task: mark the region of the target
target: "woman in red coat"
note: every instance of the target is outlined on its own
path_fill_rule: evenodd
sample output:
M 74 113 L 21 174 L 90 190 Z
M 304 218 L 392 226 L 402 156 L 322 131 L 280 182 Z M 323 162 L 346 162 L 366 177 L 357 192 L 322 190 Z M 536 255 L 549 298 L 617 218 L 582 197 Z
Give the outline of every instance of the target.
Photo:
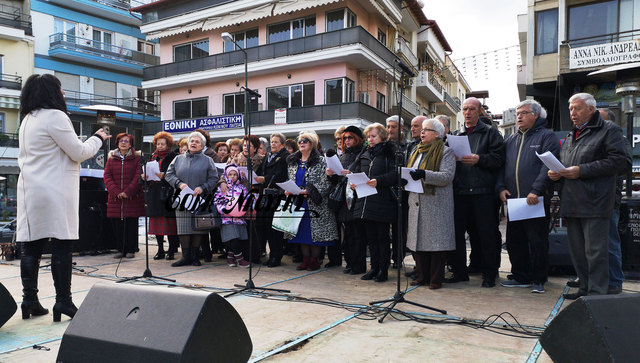
M 117 148 L 109 152 L 109 156 L 104 171 L 104 181 L 108 192 L 107 211 L 107 217 L 111 219 L 114 233 L 118 242 L 118 252 L 114 258 L 120 258 L 124 256 L 133 259 L 138 241 L 138 217 L 144 215 L 144 199 L 139 178 L 141 174 L 140 155 L 134 150 L 133 145 L 134 140 L 132 136 L 125 133 L 117 134 L 115 141 Z

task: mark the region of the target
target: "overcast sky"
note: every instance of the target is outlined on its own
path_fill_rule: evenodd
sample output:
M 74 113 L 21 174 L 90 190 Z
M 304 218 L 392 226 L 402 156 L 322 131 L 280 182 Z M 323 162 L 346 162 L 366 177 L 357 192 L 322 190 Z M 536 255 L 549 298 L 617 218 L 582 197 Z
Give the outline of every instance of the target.
M 425 4 L 423 9 L 428 19 L 436 20 L 453 51 L 450 56 L 453 60 L 478 55 L 518 44 L 517 14 L 527 13 L 527 0 L 423 0 Z M 465 78 L 473 90 L 489 90 L 489 97 L 486 102 L 493 113 L 501 113 L 505 109 L 513 107 L 520 101 L 518 95 L 516 85 L 516 66 L 509 69 L 493 70 L 489 79 L 474 78 L 471 74 L 465 74 Z

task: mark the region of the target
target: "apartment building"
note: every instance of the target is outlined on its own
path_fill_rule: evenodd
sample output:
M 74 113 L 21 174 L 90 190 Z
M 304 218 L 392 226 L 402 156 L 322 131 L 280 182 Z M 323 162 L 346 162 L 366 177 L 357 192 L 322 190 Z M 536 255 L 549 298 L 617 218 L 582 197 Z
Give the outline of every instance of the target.
M 252 134 L 266 136 L 273 132 L 282 132 L 290 138 L 302 130 L 312 129 L 318 133 L 325 148 L 333 145 L 333 132 L 339 127 L 353 125 L 363 127 L 374 122 L 383 122 L 390 114 L 397 114 L 399 71 L 395 61 L 399 60 L 425 80 L 414 80 L 405 85 L 401 112 L 407 131 L 411 118 L 437 109 L 434 104 L 446 102 L 441 76 L 429 71 L 428 65 L 436 62 L 438 71 L 445 66 L 445 54 L 450 48 L 436 24 L 428 20 L 422 10 L 421 2 L 389 0 L 247 1 L 177 1 L 157 1 L 131 10 L 142 13 L 142 31 L 149 41 L 160 41 L 160 65 L 145 68 L 142 85 L 145 89 L 161 91 L 161 123 L 144 135 L 149 139 L 153 132 L 163 129 L 180 136 L 199 126 L 210 130 L 213 139 L 220 140 L 241 136 L 244 105 L 245 66 L 244 59 L 246 48 L 248 88 L 257 92 L 262 97 L 250 96 L 249 105 Z M 229 33 L 240 47 L 222 39 L 222 33 Z

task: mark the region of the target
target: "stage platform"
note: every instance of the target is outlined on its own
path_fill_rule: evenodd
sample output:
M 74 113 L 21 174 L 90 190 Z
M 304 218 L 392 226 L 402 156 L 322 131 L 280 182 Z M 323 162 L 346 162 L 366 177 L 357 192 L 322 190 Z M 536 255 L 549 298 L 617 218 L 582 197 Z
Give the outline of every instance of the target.
M 532 294 L 529 288 L 506 288 L 499 285 L 510 269 L 507 253 L 503 250 L 500 276 L 496 288 L 481 288 L 481 275 L 471 275 L 471 281 L 446 285 L 440 290 L 408 286 L 410 280 L 402 277 L 402 287 L 410 289 L 405 298 L 415 302 L 447 310 L 447 315 L 400 303 L 396 308 L 422 321 L 408 319 L 405 314 L 394 313 L 379 324 L 375 310 L 369 309 L 369 302 L 393 297 L 396 287 L 397 270 L 390 270 L 389 281 L 382 283 L 360 280 L 360 276 L 344 275 L 341 267 L 325 268 L 313 272 L 297 271 L 290 257 L 284 257 L 282 266 L 274 268 L 257 267 L 253 270 L 255 285 L 290 290 L 291 294 L 237 294 L 227 299 L 244 319 L 253 343 L 251 361 L 280 362 L 434 362 L 438 361 L 551 362 L 538 343 L 537 337 L 552 318 L 568 303 L 562 297 L 568 276 L 552 276 L 545 286 L 546 294 Z M 19 310 L 0 330 L 0 362 L 54 362 L 62 336 L 70 320 L 63 316 L 62 323 L 52 323 L 52 314 L 22 321 Z M 169 261 L 151 261 L 150 266 L 154 275 L 177 279 L 175 284 L 159 283 L 167 289 L 196 289 L 224 294 L 247 278 L 248 269 L 227 267 L 225 259 L 212 261 L 199 267 L 189 266 L 172 268 Z M 138 253 L 134 259 L 115 260 L 112 254 L 93 256 L 74 256 L 77 267 L 85 270 L 74 274 L 72 284 L 74 302 L 79 306 L 92 286 L 99 282 L 115 283 L 118 278 L 143 274 L 145 263 L 143 253 Z M 20 305 L 21 295 L 19 260 L 0 262 L 0 280 Z M 43 306 L 51 310 L 56 298 L 49 268 L 42 268 L 40 274 L 40 300 Z M 640 293 L 640 283 L 633 281 L 624 283 L 624 293 Z M 142 281 L 130 282 L 142 289 L 154 283 Z M 409 255 L 406 259 L 409 270 L 414 262 Z M 152 239 L 151 255 L 157 251 Z M 175 306 L 175 313 L 180 315 L 180 306 Z M 47 265 L 49 255 L 41 263 Z M 139 247 L 144 251 L 143 238 Z M 515 329 L 505 329 L 509 324 Z

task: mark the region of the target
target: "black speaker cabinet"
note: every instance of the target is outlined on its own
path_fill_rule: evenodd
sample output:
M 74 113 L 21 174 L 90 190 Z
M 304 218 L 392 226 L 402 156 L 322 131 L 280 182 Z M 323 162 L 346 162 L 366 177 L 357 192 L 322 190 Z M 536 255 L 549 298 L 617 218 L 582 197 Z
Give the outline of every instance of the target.
M 15 313 L 17 309 L 17 306 L 15 301 L 9 292 L 1 282 L 0 285 L 0 327 L 2 327 Z
M 562 310 L 546 329 L 540 339 L 541 345 L 554 362 L 635 362 L 640 362 L 640 345 L 637 340 L 640 335 L 640 294 L 622 294 L 618 295 L 587 296 L 580 298 Z
M 96 284 L 90 291 L 64 333 L 56 362 L 137 362 L 247 362 L 251 355 L 252 343 L 243 321 L 231 304 L 217 294 L 137 285 Z
M 549 241 L 549 250 L 548 254 L 549 260 L 549 266 L 572 266 L 572 263 L 569 251 L 567 234 L 566 229 L 559 229 L 551 232 L 548 237 Z

